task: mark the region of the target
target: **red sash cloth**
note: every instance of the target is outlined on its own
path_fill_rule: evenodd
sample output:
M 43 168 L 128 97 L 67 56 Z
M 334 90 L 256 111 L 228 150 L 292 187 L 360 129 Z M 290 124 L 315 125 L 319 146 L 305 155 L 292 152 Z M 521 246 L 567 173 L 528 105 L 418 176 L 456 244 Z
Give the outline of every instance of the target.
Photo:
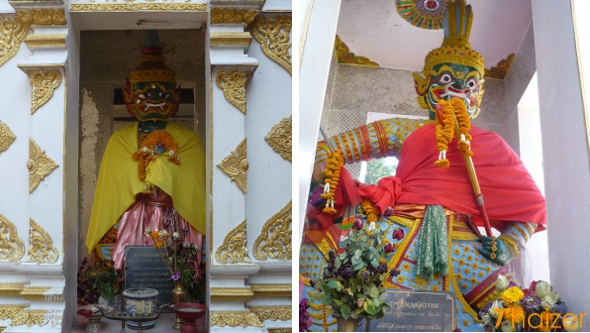
M 470 215 L 478 226 L 483 226 L 462 155 L 456 148 L 456 138 L 449 145 L 447 156 L 451 167 L 444 169 L 437 167 L 433 164 L 438 158 L 439 153 L 436 147 L 435 126 L 431 124 L 415 130 L 403 144 L 395 177 L 381 179 L 378 186 L 370 185 L 359 188 L 361 196 L 369 198 L 382 211 L 388 206 L 393 207 L 395 203 L 417 204 L 424 205 L 437 204 L 461 214 Z M 504 140 L 494 133 L 472 126 L 470 132 L 472 136 L 471 148 L 474 153 L 473 159 L 486 210 L 493 227 L 502 230 L 502 221 L 534 222 L 539 224 L 537 231 L 545 230 L 546 221 L 545 199 L 520 159 Z

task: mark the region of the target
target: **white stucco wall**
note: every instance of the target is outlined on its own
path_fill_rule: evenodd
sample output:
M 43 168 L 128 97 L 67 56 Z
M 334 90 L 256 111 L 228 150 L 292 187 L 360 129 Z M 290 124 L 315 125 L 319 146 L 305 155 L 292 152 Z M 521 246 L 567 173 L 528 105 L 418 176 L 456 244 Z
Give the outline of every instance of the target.
M 567 303 L 569 312 L 587 312 L 590 299 L 590 285 L 586 282 L 590 269 L 590 229 L 587 224 L 590 213 L 590 166 L 577 61 L 575 51 L 571 8 L 568 1 L 534 0 L 532 4 L 539 85 L 541 128 L 544 139 L 543 148 L 548 227 L 549 257 L 551 283 Z

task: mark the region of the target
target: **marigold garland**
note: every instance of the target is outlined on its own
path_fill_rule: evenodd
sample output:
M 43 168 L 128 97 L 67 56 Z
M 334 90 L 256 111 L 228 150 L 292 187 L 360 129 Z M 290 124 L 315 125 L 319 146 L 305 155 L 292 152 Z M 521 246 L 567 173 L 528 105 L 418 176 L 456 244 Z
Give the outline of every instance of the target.
M 168 160 L 176 164 L 180 164 L 178 157 L 178 143 L 174 141 L 171 134 L 164 130 L 155 130 L 149 134 L 141 144 L 142 148 L 131 155 L 138 163 L 138 172 L 139 178 L 143 181 L 145 181 L 147 168 L 150 162 L 156 159 L 159 155 L 154 153 L 154 150 L 160 142 L 168 152 Z
M 509 288 L 502 293 L 501 296 L 502 301 L 507 305 L 511 305 L 516 303 L 520 301 L 524 298 L 524 293 L 518 287 L 514 286 L 514 287 Z
M 472 138 L 469 132 L 471 124 L 467 108 L 463 100 L 454 97 L 450 101 L 446 100 L 439 101 L 439 109 L 441 113 L 437 119 L 437 123 L 435 129 L 437 144 L 437 148 L 439 151 L 439 155 L 438 159 L 435 163 L 436 166 L 443 168 L 449 167 L 450 163 L 446 156 L 448 145 L 453 139 L 455 132 L 455 118 L 459 126 L 459 130 L 460 138 L 457 144 L 457 148 L 464 156 L 468 157 L 474 155 L 470 148 L 469 142 Z
M 340 178 L 341 170 L 344 164 L 344 156 L 342 150 L 338 150 L 328 154 L 328 160 L 327 165 L 324 170 L 325 180 L 324 193 L 320 195 L 326 200 L 326 205 L 322 212 L 328 214 L 333 215 L 337 213 L 337 211 L 334 207 L 335 192 L 337 188 Z
M 362 210 L 367 216 L 367 221 L 370 222 L 377 222 L 378 218 L 378 212 L 377 210 L 371 203 L 368 199 L 362 199 L 361 205 L 362 209 Z

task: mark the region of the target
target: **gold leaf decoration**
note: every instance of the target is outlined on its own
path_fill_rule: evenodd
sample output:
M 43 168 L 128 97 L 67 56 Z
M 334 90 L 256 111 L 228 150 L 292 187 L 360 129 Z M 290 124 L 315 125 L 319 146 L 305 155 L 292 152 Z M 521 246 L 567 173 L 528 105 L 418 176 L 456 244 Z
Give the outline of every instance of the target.
M 40 26 L 64 26 L 67 24 L 65 16 L 65 12 L 64 8 L 55 9 L 53 8 L 43 8 L 36 10 L 30 10 L 30 12 L 33 16 L 33 25 Z
M 8 259 L 11 263 L 19 260 L 23 257 L 24 253 L 24 244 L 18 235 L 15 225 L 7 219 L 7 218 L 0 214 L 0 260 L 4 260 Z
M 59 70 L 51 69 L 42 69 L 40 70 L 25 70 L 25 72 L 29 77 L 32 88 L 31 99 L 31 114 L 34 114 L 39 108 L 50 100 L 53 95 L 54 90 L 61 84 L 61 74 Z
M 49 264 L 57 261 L 59 253 L 57 249 L 53 246 L 51 236 L 37 223 L 31 218 L 30 219 L 29 239 L 30 245 L 28 251 L 27 261 L 36 262 L 43 264 Z
M 19 296 L 21 292 L 25 287 L 25 283 L 21 282 L 22 283 L 13 283 L 9 282 L 7 283 L 0 283 L 0 296 L 9 297 Z
M 15 140 L 17 138 L 7 125 L 0 121 L 0 153 L 1 153 L 7 150 Z
M 291 260 L 292 254 L 291 234 L 292 234 L 291 226 L 292 222 L 292 201 L 291 201 L 277 213 L 267 220 L 263 226 L 261 234 L 257 238 L 254 244 L 253 251 L 254 257 L 259 260 L 263 261 L 269 258 L 279 260 Z
M 254 19 L 259 12 L 258 10 L 247 10 L 243 8 L 239 9 L 235 8 L 211 8 L 211 13 L 210 24 L 250 24 Z
M 215 302 L 224 301 L 242 301 L 247 302 L 251 300 L 254 294 L 250 287 L 236 288 L 218 288 L 212 287 L 210 290 L 211 301 Z
M 33 20 L 32 15 L 26 11 L 20 11 L 12 18 L 6 18 L 0 15 L 0 66 L 7 62 L 10 59 L 18 52 L 21 42 L 27 35 Z
M 291 333 L 292 331 L 292 329 L 290 328 L 268 328 L 268 332 L 271 333 Z
M 0 327 L 0 333 L 1 333 L 8 327 L 2 327 L 4 326 Z
M 292 162 L 292 116 L 289 116 L 282 119 L 279 123 L 272 127 L 271 131 L 265 136 L 265 139 L 275 152 L 279 154 L 285 159 Z
M 252 263 L 251 259 L 249 257 L 247 245 L 247 237 L 246 220 L 245 220 L 228 233 L 224 239 L 223 245 L 218 248 L 216 252 L 216 258 L 219 263 L 223 264 Z
M 289 306 L 249 306 L 250 311 L 256 315 L 261 322 L 266 321 L 264 320 L 276 321 L 278 320 L 287 321 L 292 319 L 292 308 L 289 304 Z
M 29 193 L 31 193 L 36 189 L 40 182 L 54 170 L 59 166 L 50 158 L 40 148 L 32 138 L 30 138 L 29 153 L 29 159 L 27 163 L 27 167 L 29 171 Z
M 46 324 L 45 315 L 47 312 L 47 310 L 27 310 L 25 311 L 20 311 L 15 314 L 11 319 L 10 326 L 26 325 L 29 327 L 36 325 L 42 326 Z
M 207 3 L 127 3 L 108 3 L 92 4 L 86 3 L 84 4 L 70 4 L 70 12 L 83 12 L 106 11 L 120 11 L 124 12 L 135 11 L 189 11 L 200 12 L 207 11 Z
M 235 181 L 237 185 L 242 191 L 245 195 L 247 192 L 247 171 L 249 167 L 247 159 L 247 138 L 245 138 L 234 150 L 217 165 L 221 170 L 231 178 L 231 181 Z
M 0 305 L 0 320 L 14 319 L 15 317 L 19 315 L 19 313 L 22 313 L 24 308 L 28 305 Z
M 246 91 L 245 87 L 248 81 L 249 71 L 244 71 L 232 70 L 230 71 L 227 70 L 221 71 L 216 75 L 216 82 L 219 88 L 223 90 L 224 96 L 229 102 L 244 114 L 247 114 L 246 103 Z
M 292 284 L 251 284 L 250 286 L 256 297 L 291 297 L 292 289 Z
M 257 316 L 249 311 L 211 311 L 210 324 L 212 326 L 225 327 L 223 326 L 236 327 L 265 327 L 259 320 Z
M 347 64 L 352 65 L 359 65 L 376 68 L 380 67 L 378 63 L 374 62 L 369 59 L 365 57 L 355 55 L 354 53 L 350 51 L 349 47 L 342 41 L 338 35 L 336 35 L 334 52 L 337 59 L 339 63 Z
M 256 19 L 252 25 L 252 30 L 254 38 L 258 41 L 264 54 L 285 69 L 292 75 L 291 53 L 290 55 L 289 50 L 292 44 L 290 41 L 290 35 L 292 20 L 291 16 L 278 16 L 273 18 L 259 17 Z
M 484 77 L 490 78 L 501 79 L 505 79 L 512 65 L 515 58 L 515 54 L 510 54 L 506 59 L 499 61 L 495 67 L 493 66 L 489 69 L 484 69 Z

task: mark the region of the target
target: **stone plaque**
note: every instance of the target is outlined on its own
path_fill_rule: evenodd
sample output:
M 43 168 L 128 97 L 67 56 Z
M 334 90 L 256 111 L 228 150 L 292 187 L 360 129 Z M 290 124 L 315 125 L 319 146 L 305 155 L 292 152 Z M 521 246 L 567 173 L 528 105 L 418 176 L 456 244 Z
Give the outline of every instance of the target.
M 384 318 L 371 320 L 367 323 L 368 327 L 367 331 L 376 332 L 452 332 L 455 328 L 455 300 L 452 294 L 443 292 L 416 292 L 410 291 L 388 290 L 386 302 L 391 306 L 386 311 Z
M 125 282 L 125 289 L 145 287 L 156 289 L 159 293 L 158 298 L 158 305 L 168 303 L 172 303 L 172 291 L 174 287 L 174 282 L 171 278 L 170 273 L 163 259 L 157 249 L 153 246 L 125 246 L 125 270 L 124 274 Z M 164 312 L 173 310 L 167 307 Z

